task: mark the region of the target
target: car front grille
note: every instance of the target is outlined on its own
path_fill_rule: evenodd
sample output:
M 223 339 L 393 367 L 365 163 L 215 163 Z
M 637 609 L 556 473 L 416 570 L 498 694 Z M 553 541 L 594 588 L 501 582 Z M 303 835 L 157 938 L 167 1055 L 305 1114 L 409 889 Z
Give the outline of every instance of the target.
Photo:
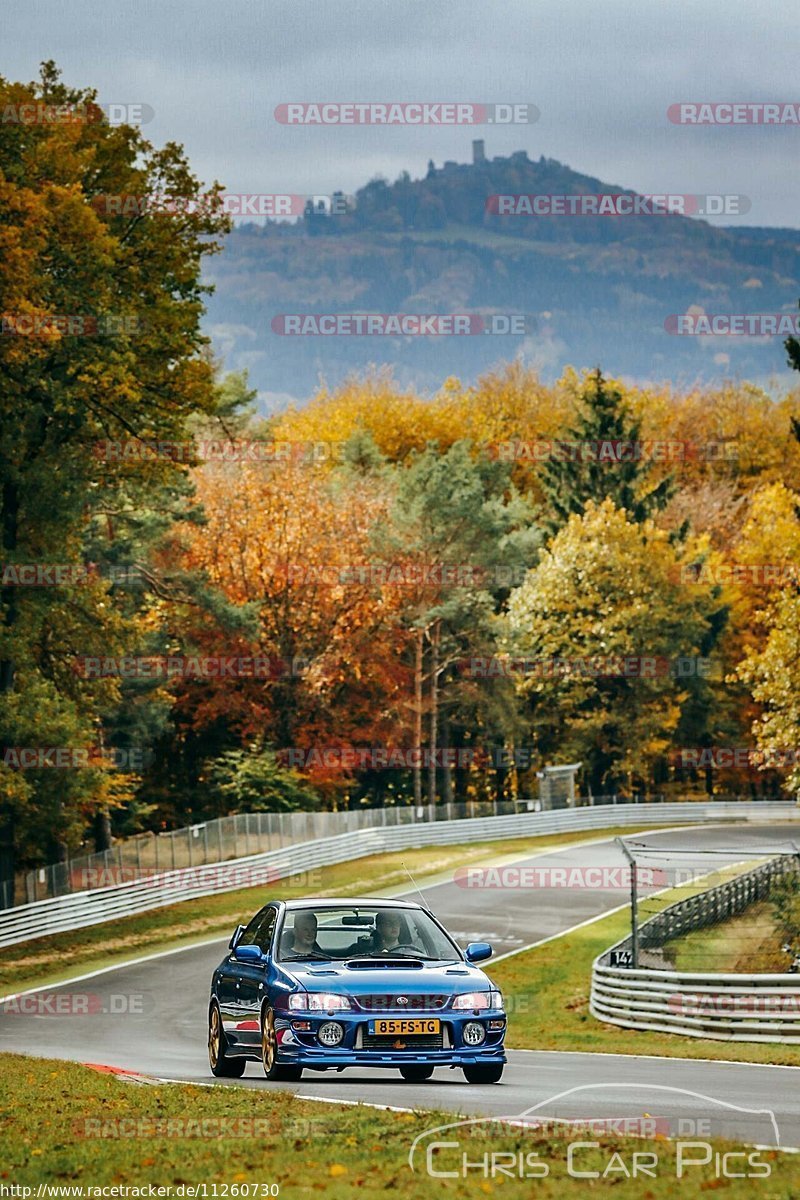
M 404 996 L 404 1003 L 398 1003 L 399 998 L 405 994 L 401 993 L 389 994 L 384 993 L 352 997 L 356 1004 L 361 1010 L 370 1012 L 391 1010 L 415 1013 L 422 1011 L 439 1011 L 445 1007 L 449 998 L 447 994 L 431 994 L 425 993 L 417 995 L 411 994 Z
M 362 1045 L 364 1049 L 388 1052 L 403 1050 L 441 1050 L 443 1046 L 443 1037 L 442 1033 L 434 1035 L 408 1035 L 401 1037 L 395 1035 L 387 1036 L 371 1035 L 364 1031 L 362 1038 Z

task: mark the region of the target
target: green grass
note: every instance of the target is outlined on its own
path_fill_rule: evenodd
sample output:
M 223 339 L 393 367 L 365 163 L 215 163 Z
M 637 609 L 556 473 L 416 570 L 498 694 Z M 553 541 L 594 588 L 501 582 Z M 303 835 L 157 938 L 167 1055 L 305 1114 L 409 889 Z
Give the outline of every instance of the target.
M 722 972 L 763 973 L 784 973 L 789 963 L 789 957 L 781 951 L 782 937 L 773 917 L 771 905 L 767 900 L 752 905 L 743 913 L 714 927 L 693 932 L 666 944 L 665 953 L 674 964 L 676 970 L 689 972 L 707 969 Z
M 279 880 L 271 888 L 261 886 L 188 901 L 84 929 L 55 935 L 0 949 L 0 990 L 3 994 L 41 983 L 55 983 L 87 971 L 123 963 L 130 958 L 231 933 L 239 922 L 248 920 L 271 895 L 288 898 L 306 895 L 335 896 L 369 895 L 393 889 L 407 891 L 411 888 L 405 868 L 409 869 L 416 880 L 446 875 L 462 865 L 508 857 L 522 857 L 547 849 L 629 833 L 631 829 L 613 827 L 606 830 L 413 849 L 358 859 Z
M 516 1048 L 546 1050 L 719 1059 L 800 1066 L 800 1046 L 727 1042 L 620 1028 L 595 1019 L 588 1011 L 592 960 L 628 934 L 630 926 L 627 910 L 604 918 L 535 949 L 521 952 L 490 967 L 490 974 L 504 992 L 510 1007 L 508 1044 Z
M 788 1197 L 800 1195 L 800 1156 L 761 1151 L 757 1158 L 771 1169 L 769 1179 L 717 1179 L 713 1163 L 693 1169 L 676 1184 L 677 1144 L 671 1141 L 582 1133 L 572 1139 L 597 1141 L 598 1147 L 580 1152 L 575 1168 L 603 1172 L 614 1155 L 615 1174 L 592 1182 L 568 1175 L 566 1140 L 561 1136 L 476 1126 L 437 1135 L 437 1140 L 460 1140 L 459 1150 L 445 1150 L 430 1158 L 436 1171 L 459 1169 L 463 1152 L 471 1163 L 483 1163 L 483 1154 L 513 1153 L 515 1163 L 534 1153 L 549 1172 L 546 1178 L 491 1177 L 491 1157 L 483 1170 L 471 1170 L 465 1178 L 433 1178 L 426 1172 L 424 1154 L 412 1173 L 408 1160 L 411 1143 L 419 1135 L 458 1119 L 452 1114 L 386 1112 L 362 1106 L 342 1107 L 305 1101 L 265 1084 L 257 1089 L 173 1085 L 137 1086 L 78 1065 L 0 1054 L 0 1184 L 35 1188 L 40 1184 L 84 1187 L 206 1185 L 206 1197 L 215 1195 L 211 1185 L 229 1185 L 227 1196 L 241 1195 L 241 1185 L 277 1184 L 283 1200 L 322 1194 L 327 1199 L 394 1196 L 405 1200 L 494 1195 L 542 1200 L 612 1191 L 614 1196 L 667 1200 L 679 1185 L 682 1196 L 699 1197 L 721 1185 L 728 1197 Z M 619 1172 L 620 1162 L 632 1167 L 634 1152 L 658 1154 L 657 1177 L 626 1180 Z M 424 1098 L 424 1085 L 398 1089 L 398 1105 L 412 1105 Z M 715 1140 L 715 1149 L 732 1148 Z

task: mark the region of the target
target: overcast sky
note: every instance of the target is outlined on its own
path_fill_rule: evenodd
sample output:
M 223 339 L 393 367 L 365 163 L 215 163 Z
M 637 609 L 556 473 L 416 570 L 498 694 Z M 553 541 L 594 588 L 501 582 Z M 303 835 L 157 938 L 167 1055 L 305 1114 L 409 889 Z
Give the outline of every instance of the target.
M 26 0 L 26 4 L 6 4 L 2 19 L 0 74 L 26 81 L 36 76 L 40 59 L 55 58 L 69 84 L 97 86 L 100 102 L 149 104 L 156 113 L 144 130 L 157 144 L 171 138 L 183 142 L 201 179 L 219 179 L 230 192 L 351 192 L 375 175 L 424 174 L 428 159 L 467 161 L 473 136 L 485 136 L 489 156 L 521 149 L 559 159 L 580 171 L 644 193 L 735 193 L 752 198 L 747 224 L 797 226 L 798 127 L 690 128 L 669 124 L 665 110 L 674 101 L 798 101 L 796 6 L 782 0 L 502 0 L 193 0 Z M 275 122 L 274 106 L 295 100 L 529 102 L 542 112 L 538 123 L 529 126 L 466 128 L 294 127 Z

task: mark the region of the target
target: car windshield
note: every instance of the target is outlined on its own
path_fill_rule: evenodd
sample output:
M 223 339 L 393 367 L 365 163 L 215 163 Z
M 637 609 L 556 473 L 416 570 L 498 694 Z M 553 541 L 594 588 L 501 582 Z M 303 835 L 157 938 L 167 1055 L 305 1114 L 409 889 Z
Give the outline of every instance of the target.
M 420 909 L 366 905 L 327 907 L 310 906 L 287 910 L 277 950 L 277 957 L 284 961 L 324 961 L 379 957 L 405 958 L 417 960 L 459 960 L 461 955 L 455 944 L 439 927 L 427 912 Z

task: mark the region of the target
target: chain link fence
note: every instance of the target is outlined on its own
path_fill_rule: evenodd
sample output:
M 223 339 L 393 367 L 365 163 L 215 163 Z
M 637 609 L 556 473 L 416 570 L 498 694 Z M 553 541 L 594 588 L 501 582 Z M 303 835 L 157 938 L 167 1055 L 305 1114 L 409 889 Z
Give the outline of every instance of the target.
M 115 841 L 109 850 L 65 857 L 64 860 L 18 874 L 13 889 L 9 882 L 0 882 L 0 907 L 4 908 L 140 879 L 168 870 L 218 863 L 282 848 L 302 842 L 365 829 L 400 826 L 421 821 L 446 821 L 538 811 L 599 806 L 674 802 L 673 798 L 662 795 L 644 797 L 636 793 L 626 796 L 614 794 L 589 796 L 483 801 L 414 806 L 403 805 L 335 811 L 260 812 L 233 815 L 204 821 L 173 831 L 151 832 Z M 741 797 L 742 802 L 752 802 L 752 797 Z M 726 802 L 740 798 L 725 797 Z
M 3 908 L 137 880 L 169 870 L 224 862 L 309 841 L 365 829 L 400 826 L 425 821 L 512 814 L 517 812 L 538 811 L 541 806 L 538 800 L 512 802 L 449 804 L 387 807 L 357 810 L 270 812 L 237 814 L 201 822 L 170 832 L 149 833 L 116 841 L 109 850 L 75 856 L 26 872 L 17 879 L 11 904 L 10 885 L 5 885 Z

